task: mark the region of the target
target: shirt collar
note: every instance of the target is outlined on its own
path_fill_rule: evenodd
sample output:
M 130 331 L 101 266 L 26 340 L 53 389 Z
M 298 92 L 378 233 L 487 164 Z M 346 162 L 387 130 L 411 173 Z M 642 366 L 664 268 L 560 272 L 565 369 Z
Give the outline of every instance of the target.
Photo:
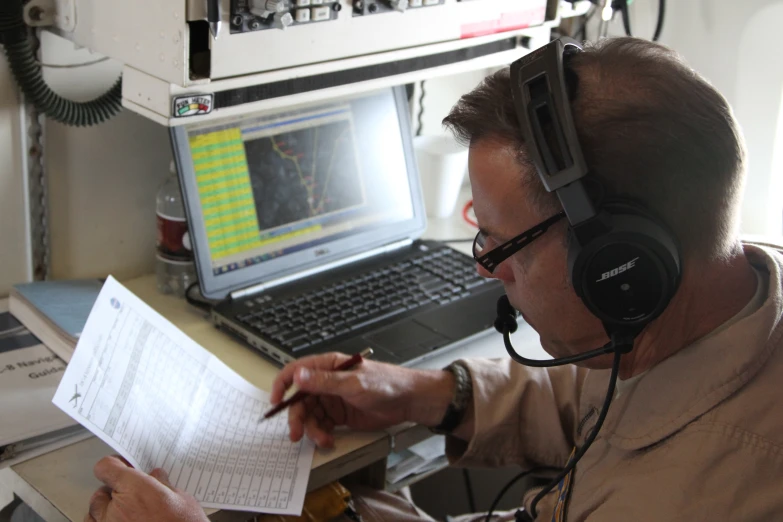
M 711 409 L 752 379 L 766 362 L 783 336 L 783 326 L 778 326 L 783 306 L 781 279 L 783 257 L 778 253 L 751 245 L 745 245 L 745 254 L 755 268 L 769 273 L 768 293 L 761 307 L 753 313 L 715 331 L 652 368 L 631 387 L 624 390 L 611 406 L 601 433 L 612 445 L 629 450 L 640 449 L 666 438 Z M 581 412 L 583 416 L 603 402 L 610 372 L 606 370 L 590 371 L 585 381 Z

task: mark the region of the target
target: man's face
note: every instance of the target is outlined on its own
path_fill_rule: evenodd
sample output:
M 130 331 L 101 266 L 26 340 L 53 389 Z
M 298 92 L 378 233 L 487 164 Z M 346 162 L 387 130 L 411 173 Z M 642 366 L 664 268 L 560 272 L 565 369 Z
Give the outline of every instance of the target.
M 602 346 L 608 340 L 599 320 L 592 315 L 575 293 L 568 279 L 567 270 L 566 223 L 561 221 L 529 245 L 499 265 L 491 275 L 477 264 L 480 275 L 501 280 L 512 305 L 521 312 L 524 318 L 540 335 L 543 348 L 554 357 L 561 357 L 575 354 Z M 480 140 L 471 146 L 469 157 L 469 173 L 472 189 L 474 210 L 480 227 L 490 235 L 489 249 L 497 246 L 550 217 L 539 213 L 527 203 L 521 170 L 512 147 L 492 140 Z M 605 367 L 612 361 L 603 357 L 585 363 L 591 367 Z

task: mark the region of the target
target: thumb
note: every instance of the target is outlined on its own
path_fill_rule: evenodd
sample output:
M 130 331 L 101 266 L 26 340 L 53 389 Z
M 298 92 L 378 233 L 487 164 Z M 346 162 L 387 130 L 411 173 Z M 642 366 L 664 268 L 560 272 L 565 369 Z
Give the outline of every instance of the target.
M 346 396 L 352 393 L 356 381 L 354 372 L 332 371 L 326 371 L 303 367 L 295 373 L 295 382 L 301 391 L 312 394 Z

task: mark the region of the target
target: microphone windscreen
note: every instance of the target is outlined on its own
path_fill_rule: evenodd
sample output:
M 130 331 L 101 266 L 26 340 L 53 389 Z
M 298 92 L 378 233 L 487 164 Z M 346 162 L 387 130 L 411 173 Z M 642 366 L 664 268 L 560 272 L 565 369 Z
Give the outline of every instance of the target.
M 518 326 L 516 319 L 517 312 L 511 305 L 508 297 L 504 295 L 499 298 L 496 305 L 497 317 L 494 324 L 495 329 L 501 333 L 507 332 L 512 333 L 516 331 Z

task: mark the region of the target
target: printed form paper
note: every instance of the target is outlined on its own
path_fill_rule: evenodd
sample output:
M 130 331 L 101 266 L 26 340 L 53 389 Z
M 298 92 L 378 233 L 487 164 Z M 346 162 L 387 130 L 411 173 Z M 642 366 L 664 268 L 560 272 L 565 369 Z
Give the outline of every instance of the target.
M 193 341 L 110 276 L 102 289 L 53 400 L 55 404 L 117 451 L 135 467 L 146 472 L 158 467 L 167 470 L 173 485 L 190 493 L 205 507 L 242 510 L 278 514 L 301 514 L 314 451 L 314 443 L 305 439 L 295 444 L 288 440 L 287 415 L 278 415 L 262 423 L 257 422 L 269 405 L 269 395 L 248 383 L 210 353 Z

